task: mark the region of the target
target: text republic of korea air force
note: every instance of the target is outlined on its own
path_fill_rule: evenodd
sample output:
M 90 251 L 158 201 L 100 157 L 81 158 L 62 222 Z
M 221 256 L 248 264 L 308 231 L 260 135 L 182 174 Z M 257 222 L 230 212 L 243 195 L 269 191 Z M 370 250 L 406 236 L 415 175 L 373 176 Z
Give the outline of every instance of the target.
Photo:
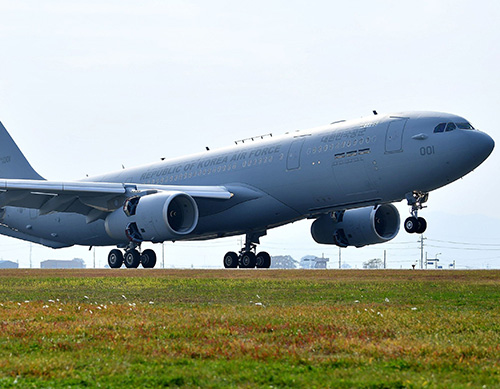
M 431 191 L 459 179 L 480 165 L 492 152 L 495 142 L 485 133 L 475 129 L 466 119 L 452 114 L 429 112 L 406 112 L 389 115 L 376 115 L 362 119 L 336 122 L 320 128 L 290 133 L 280 137 L 269 136 L 237 142 L 231 147 L 110 173 L 73 182 L 46 181 L 33 169 L 6 130 L 0 122 L 0 233 L 9 236 L 55 248 L 77 245 L 92 246 L 117 246 L 108 255 L 109 267 L 152 268 L 156 263 L 156 253 L 150 249 L 139 251 L 143 242 L 160 243 L 166 241 L 211 239 L 242 234 L 246 236 L 244 247 L 238 253 L 230 251 L 224 256 L 223 263 L 226 268 L 269 268 L 272 261 L 268 252 L 256 252 L 260 239 L 270 229 L 305 218 L 313 219 L 310 233 L 317 243 L 357 247 L 389 241 L 400 231 L 400 214 L 392 203 L 406 199 L 411 207 L 411 215 L 403 222 L 407 233 L 424 233 L 426 220 L 418 215 Z

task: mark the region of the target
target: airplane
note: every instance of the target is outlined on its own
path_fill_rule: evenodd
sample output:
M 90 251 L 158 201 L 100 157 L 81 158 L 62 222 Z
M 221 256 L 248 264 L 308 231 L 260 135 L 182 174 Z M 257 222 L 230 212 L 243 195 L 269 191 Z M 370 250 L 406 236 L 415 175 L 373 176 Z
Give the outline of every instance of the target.
M 224 268 L 270 268 L 271 258 L 267 252 L 257 252 L 257 245 L 268 230 L 303 219 L 312 219 L 311 232 L 313 239 L 320 244 L 361 247 L 389 241 L 399 233 L 400 214 L 392 203 L 406 200 L 412 211 L 403 226 L 408 233 L 424 233 L 428 222 L 419 215 L 431 191 L 444 186 L 466 175 L 485 161 L 495 146 L 490 135 L 475 129 L 465 118 L 452 114 L 433 112 L 407 112 L 379 116 L 375 110 L 373 116 L 349 121 L 337 121 L 323 127 L 292 132 L 276 137 L 271 134 L 242 140 L 227 148 L 206 151 L 185 157 L 171 159 L 70 182 L 47 181 L 34 170 L 7 131 L 0 122 L 0 234 L 55 248 L 77 245 L 90 246 L 116 246 L 108 255 L 108 267 L 151 268 L 157 263 L 154 249 L 140 250 L 142 242 L 188 241 L 205 240 L 245 234 L 245 246 L 238 252 L 230 251 L 223 258 Z

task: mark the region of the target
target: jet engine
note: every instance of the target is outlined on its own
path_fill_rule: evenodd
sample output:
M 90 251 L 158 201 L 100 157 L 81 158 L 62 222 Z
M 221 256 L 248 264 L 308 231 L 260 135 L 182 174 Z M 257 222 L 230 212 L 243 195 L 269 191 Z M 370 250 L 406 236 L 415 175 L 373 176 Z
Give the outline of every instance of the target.
M 116 240 L 123 241 L 130 240 L 139 243 L 143 241 L 162 242 L 166 240 L 174 240 L 179 237 L 190 233 L 194 230 L 198 223 L 199 214 L 196 202 L 190 195 L 180 192 L 160 192 L 152 194 L 128 198 L 124 203 L 123 208 L 116 210 L 105 219 L 105 228 L 108 235 Z
M 340 247 L 345 247 L 349 246 L 362 247 L 367 245 L 386 242 L 394 238 L 399 231 L 400 221 L 399 213 L 394 205 L 390 204 L 386 204 L 375 207 L 367 207 L 343 211 L 321 216 L 311 225 L 311 233 L 313 238 L 317 243 L 326 244 L 334 244 Z

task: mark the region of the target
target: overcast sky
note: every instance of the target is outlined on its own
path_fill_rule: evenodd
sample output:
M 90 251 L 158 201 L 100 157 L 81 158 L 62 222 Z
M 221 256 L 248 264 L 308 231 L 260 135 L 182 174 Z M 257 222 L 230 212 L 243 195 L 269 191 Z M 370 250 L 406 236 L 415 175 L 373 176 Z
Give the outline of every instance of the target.
M 382 113 L 412 110 L 432 110 L 460 114 L 500 142 L 499 119 L 500 3 L 496 1 L 268 1 L 42 1 L 0 1 L 0 118 L 36 170 L 47 179 L 70 180 L 158 160 L 162 157 L 174 157 L 231 144 L 234 140 L 269 132 L 278 134 L 372 114 L 373 108 Z M 446 263 L 455 258 L 460 266 L 500 267 L 500 211 L 497 206 L 499 154 L 496 149 L 490 158 L 474 172 L 457 182 L 430 194 L 429 207 L 421 213 L 428 221 L 429 257 L 439 253 Z M 315 244 L 309 234 L 310 220 L 271 231 L 261 246 L 272 254 L 324 254 L 337 262 L 338 248 Z M 238 238 L 201 243 L 165 244 L 165 261 L 170 266 L 220 266 L 224 252 L 238 249 Z M 388 250 L 388 263 L 406 269 L 419 256 L 417 236 L 402 232 L 394 242 L 369 248 L 344 250 L 343 259 L 359 268 L 364 260 L 382 256 L 384 248 Z M 93 257 L 87 248 L 52 250 L 33 245 L 32 257 L 35 267 L 42 259 L 82 257 L 91 267 Z M 0 258 L 19 260 L 22 267 L 29 264 L 30 244 L 0 236 Z M 96 249 L 97 264 L 104 265 L 109 248 Z M 406 204 L 398 205 L 403 219 L 408 215 Z M 154 246 L 160 258 L 162 246 Z M 448 242 L 467 243 L 461 246 Z

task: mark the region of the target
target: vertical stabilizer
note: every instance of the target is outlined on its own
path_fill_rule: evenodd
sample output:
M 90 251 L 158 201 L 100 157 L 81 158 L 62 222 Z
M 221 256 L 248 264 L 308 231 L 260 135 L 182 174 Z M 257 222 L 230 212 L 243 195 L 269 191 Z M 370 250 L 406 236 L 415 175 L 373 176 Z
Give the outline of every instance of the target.
M 18 147 L 1 122 L 0 123 L 0 178 L 15 179 L 26 179 L 43 180 L 43 178 L 34 170 Z

